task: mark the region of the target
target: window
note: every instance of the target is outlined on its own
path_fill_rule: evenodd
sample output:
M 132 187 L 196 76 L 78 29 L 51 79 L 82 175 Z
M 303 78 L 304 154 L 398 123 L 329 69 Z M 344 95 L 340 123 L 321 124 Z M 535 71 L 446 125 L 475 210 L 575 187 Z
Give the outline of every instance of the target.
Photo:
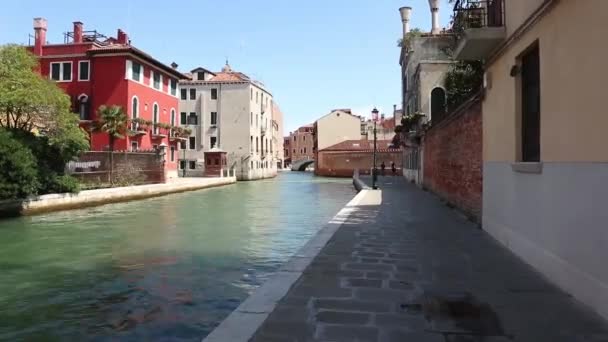
M 155 134 L 159 134 L 159 127 L 157 126 L 159 122 L 159 108 L 158 104 L 154 103 L 153 108 L 153 123 L 154 127 L 153 132 Z
M 131 116 L 132 120 L 138 118 L 139 116 L 139 106 L 138 99 L 135 95 L 132 99 L 132 111 Z M 134 123 L 132 123 L 131 128 L 133 130 L 137 130 L 138 126 L 138 124 Z
M 189 149 L 191 150 L 195 150 L 196 148 L 196 137 L 191 137 L 193 136 L 189 137 Z
M 132 142 L 131 143 L 131 151 L 135 152 L 136 151 L 138 150 L 138 142 L 134 141 Z
M 187 100 L 187 89 L 181 89 L 181 100 Z
M 189 161 L 189 169 L 192 170 L 196 169 L 196 161 Z
M 196 89 L 190 89 L 190 100 L 195 100 L 196 98 Z
M 444 117 L 446 113 L 446 93 L 441 87 L 437 87 L 432 90 L 431 95 L 431 115 L 430 120 L 435 123 L 440 121 Z
M 251 100 L 253 100 L 253 89 L 251 89 Z
M 213 100 L 217 100 L 218 94 L 218 93 L 216 88 L 212 88 L 211 91 L 211 99 Z
M 51 79 L 55 81 L 66 82 L 72 81 L 72 62 L 52 62 L 51 65 Z
M 77 101 L 78 111 L 80 120 L 90 120 L 89 109 L 90 107 L 89 98 L 86 94 L 82 94 L 78 97 Z
M 304 135 L 303 137 L 303 141 L 306 141 L 306 136 Z
M 259 122 L 257 113 L 256 116 L 256 129 L 259 125 L 258 122 Z
M 153 88 L 158 90 L 162 90 L 162 76 L 160 73 L 152 71 L 151 73 L 152 73 Z
M 170 120 L 170 125 L 172 126 L 176 126 L 176 114 L 175 109 L 171 109 Z
M 297 153 L 296 152 L 296 149 L 293 149 L 293 154 Z
M 198 125 L 198 118 L 196 113 L 191 111 L 188 117 L 187 124 L 190 125 Z
M 294 143 L 295 142 L 297 141 L 297 137 L 295 135 L 293 138 Z M 295 151 L 295 150 L 294 149 L 294 151 Z
M 173 79 L 170 79 L 169 84 L 170 82 L 170 94 L 174 96 L 177 96 L 177 80 Z
M 215 126 L 217 125 L 217 112 L 211 112 L 210 125 Z
M 250 125 L 253 126 L 253 112 L 251 112 L 250 115 Z
M 539 162 L 541 159 L 541 147 L 540 143 L 541 123 L 541 111 L 540 70 L 539 47 L 536 45 L 521 57 L 521 95 L 521 160 L 524 162 Z
M 131 79 L 136 81 L 141 82 L 143 81 L 143 68 L 141 64 L 134 62 L 131 61 Z
M 254 167 L 253 163 L 255 162 L 251 161 L 251 169 L 255 168 Z
M 205 73 L 201 71 L 200 71 L 198 72 L 197 73 L 197 80 L 204 80 L 204 77 Z
M 250 151 L 253 152 L 253 136 L 250 136 Z
M 214 159 L 214 164 L 217 165 L 219 165 L 219 159 L 217 158 Z
M 306 147 L 304 147 L 304 154 L 306 154 L 307 150 L 306 151 Z
M 172 146 L 170 148 L 170 161 L 173 162 L 175 161 L 175 148 L 176 147 Z
M 259 103 L 259 94 L 260 93 L 256 92 L 256 104 Z
M 186 165 L 186 161 L 184 160 L 180 160 L 179 163 L 179 169 L 181 170 L 185 169 Z
M 210 137 L 210 147 L 212 150 L 215 146 L 216 148 L 217 138 L 217 137 Z
M 259 139 L 260 138 L 256 137 L 256 153 L 259 152 Z
M 180 124 L 182 125 L 186 125 L 187 123 L 187 113 L 185 112 L 181 112 L 180 115 Z
M 81 81 L 89 81 L 90 69 L 90 62 L 88 61 L 79 61 L 79 73 L 78 80 Z
M 180 140 L 180 149 L 185 150 L 186 148 L 186 142 L 182 140 L 181 142 Z

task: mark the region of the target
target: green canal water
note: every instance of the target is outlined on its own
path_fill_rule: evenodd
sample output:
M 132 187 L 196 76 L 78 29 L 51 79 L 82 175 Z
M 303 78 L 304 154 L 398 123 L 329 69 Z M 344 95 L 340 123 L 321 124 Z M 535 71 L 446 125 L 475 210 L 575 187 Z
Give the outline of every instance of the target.
M 249 295 L 266 280 L 302 246 L 355 195 L 349 180 L 317 178 L 307 173 L 282 173 L 274 180 L 240 183 L 230 186 L 127 203 L 0 221 L 0 340 L 17 341 L 200 341 Z

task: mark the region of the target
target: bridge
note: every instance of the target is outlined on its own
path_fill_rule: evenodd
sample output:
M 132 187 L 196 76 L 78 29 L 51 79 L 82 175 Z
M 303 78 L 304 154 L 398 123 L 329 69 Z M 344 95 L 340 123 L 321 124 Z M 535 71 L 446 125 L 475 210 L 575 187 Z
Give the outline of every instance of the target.
M 304 171 L 311 165 L 315 163 L 314 159 L 302 159 L 304 160 L 299 160 L 292 163 L 291 170 L 294 171 Z

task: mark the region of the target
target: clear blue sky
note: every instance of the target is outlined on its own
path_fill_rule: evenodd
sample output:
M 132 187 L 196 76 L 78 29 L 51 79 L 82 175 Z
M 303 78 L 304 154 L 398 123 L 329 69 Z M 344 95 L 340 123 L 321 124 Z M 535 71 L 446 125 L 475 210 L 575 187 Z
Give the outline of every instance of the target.
M 115 36 L 117 28 L 122 28 L 128 33 L 134 45 L 168 64 L 175 61 L 182 72 L 200 66 L 219 71 L 228 56 L 233 69 L 243 72 L 265 83 L 273 94 L 285 115 L 285 132 L 311 122 L 334 108 L 351 108 L 359 114 L 368 115 L 372 107 L 376 106 L 388 115 L 392 114 L 392 105 L 400 102 L 400 89 L 397 40 L 401 35 L 402 29 L 398 8 L 402 6 L 413 6 L 412 25 L 429 31 L 431 18 L 427 0 L 311 0 L 307 1 L 263 0 L 226 0 L 222 1 L 198 0 L 177 1 L 111 0 L 87 2 L 72 0 L 21 0 L 4 2 L 0 14 L 0 43 L 27 43 L 28 34 L 32 32 L 32 17 L 43 16 L 49 21 L 48 40 L 55 43 L 63 41 L 62 32 L 71 31 L 73 21 L 82 21 L 86 29 L 96 29 L 107 35 Z M 442 0 L 441 17 L 442 26 L 448 26 L 451 10 L 446 0 Z

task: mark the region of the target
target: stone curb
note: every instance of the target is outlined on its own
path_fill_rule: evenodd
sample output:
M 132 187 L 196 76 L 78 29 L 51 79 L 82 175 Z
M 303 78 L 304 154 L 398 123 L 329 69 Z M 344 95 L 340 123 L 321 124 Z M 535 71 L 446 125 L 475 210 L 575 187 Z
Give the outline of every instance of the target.
M 236 178 L 232 177 L 216 178 L 202 179 L 198 181 L 174 183 L 156 184 L 115 188 L 91 190 L 82 191 L 76 194 L 52 194 L 29 198 L 24 200 L 6 201 L 0 201 L 0 218 L 5 217 L 40 214 L 47 212 L 82 208 L 112 203 L 123 202 L 161 196 L 176 193 L 198 190 L 232 184 L 236 183 Z
M 357 207 L 364 197 L 368 194 L 368 189 L 362 190 L 342 209 L 283 266 L 277 272 L 274 276 L 260 287 L 249 297 L 202 341 L 207 342 L 246 342 L 250 340 L 277 305 L 280 300 L 285 296 L 303 272 L 333 236 L 336 231 L 345 223 L 350 215 Z

